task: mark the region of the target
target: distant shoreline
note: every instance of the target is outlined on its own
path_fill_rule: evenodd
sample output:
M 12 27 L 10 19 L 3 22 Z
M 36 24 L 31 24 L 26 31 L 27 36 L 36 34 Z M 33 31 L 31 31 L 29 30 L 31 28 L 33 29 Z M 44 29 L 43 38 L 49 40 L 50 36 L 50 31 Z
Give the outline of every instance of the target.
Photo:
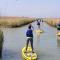
M 41 19 L 41 18 L 36 18 L 24 17 L 17 17 L 11 16 L 13 17 L 9 16 L 8 17 L 6 16 L 7 17 L 3 16 L 5 17 L 0 17 L 0 27 L 4 27 L 11 28 L 20 27 L 30 23 L 38 19 Z M 44 21 L 48 24 L 54 27 L 56 27 L 58 23 L 60 20 L 60 18 L 42 18 L 43 21 Z

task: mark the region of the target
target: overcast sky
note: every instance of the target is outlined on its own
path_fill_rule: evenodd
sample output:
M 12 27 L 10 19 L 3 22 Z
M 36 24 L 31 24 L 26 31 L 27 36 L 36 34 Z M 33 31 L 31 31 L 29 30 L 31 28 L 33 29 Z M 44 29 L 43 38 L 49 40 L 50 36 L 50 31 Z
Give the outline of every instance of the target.
M 0 16 L 19 16 L 32 17 L 60 17 L 60 0 L 0 0 Z

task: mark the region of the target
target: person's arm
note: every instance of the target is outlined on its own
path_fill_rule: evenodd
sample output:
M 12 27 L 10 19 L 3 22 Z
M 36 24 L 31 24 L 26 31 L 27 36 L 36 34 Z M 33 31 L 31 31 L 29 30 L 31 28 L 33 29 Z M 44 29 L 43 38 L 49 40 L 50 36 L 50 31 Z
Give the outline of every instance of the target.
M 34 30 L 34 27 L 32 25 L 32 30 Z

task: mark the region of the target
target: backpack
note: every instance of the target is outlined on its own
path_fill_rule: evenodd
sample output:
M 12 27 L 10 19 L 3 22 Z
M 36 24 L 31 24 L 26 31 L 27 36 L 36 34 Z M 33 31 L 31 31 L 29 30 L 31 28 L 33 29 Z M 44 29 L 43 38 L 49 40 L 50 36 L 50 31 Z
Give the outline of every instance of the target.
M 33 32 L 30 28 L 28 31 L 27 29 L 26 36 L 29 37 L 33 37 Z

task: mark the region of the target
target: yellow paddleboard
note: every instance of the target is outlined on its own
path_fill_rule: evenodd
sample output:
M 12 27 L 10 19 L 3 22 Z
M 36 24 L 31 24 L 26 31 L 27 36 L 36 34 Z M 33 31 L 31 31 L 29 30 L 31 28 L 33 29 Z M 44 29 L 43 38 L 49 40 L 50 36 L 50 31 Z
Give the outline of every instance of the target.
M 59 33 L 58 31 L 57 36 L 60 36 L 60 32 Z
M 35 30 L 35 31 L 38 37 L 39 35 L 40 37 L 40 33 L 43 33 L 43 30 L 40 30 L 39 29 Z
M 22 57 L 26 60 L 36 60 L 37 58 L 37 54 L 34 52 L 33 54 L 32 51 L 31 47 L 28 47 L 27 52 L 24 51 L 26 51 L 26 47 L 25 47 L 23 48 L 22 49 Z
M 36 33 L 42 33 L 43 31 L 38 29 L 37 28 Z

